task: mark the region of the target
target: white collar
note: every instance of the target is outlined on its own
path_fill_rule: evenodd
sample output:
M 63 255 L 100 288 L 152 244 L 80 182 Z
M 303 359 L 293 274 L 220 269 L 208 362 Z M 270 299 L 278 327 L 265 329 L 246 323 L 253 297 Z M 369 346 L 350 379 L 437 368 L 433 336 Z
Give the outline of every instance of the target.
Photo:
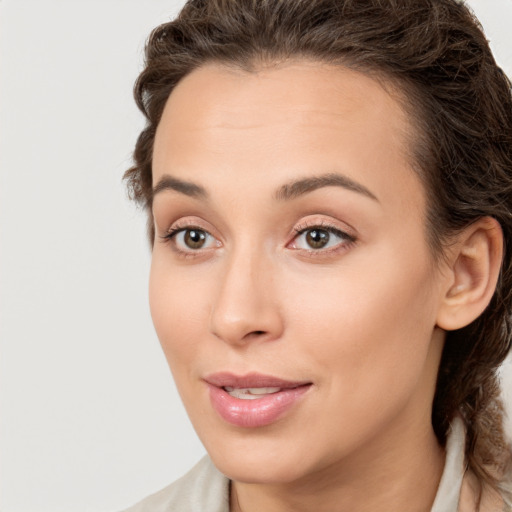
M 465 464 L 465 430 L 463 420 L 459 417 L 455 417 L 451 423 L 446 444 L 446 454 L 445 465 L 436 496 L 430 512 L 457 512 L 461 487 L 464 474 Z

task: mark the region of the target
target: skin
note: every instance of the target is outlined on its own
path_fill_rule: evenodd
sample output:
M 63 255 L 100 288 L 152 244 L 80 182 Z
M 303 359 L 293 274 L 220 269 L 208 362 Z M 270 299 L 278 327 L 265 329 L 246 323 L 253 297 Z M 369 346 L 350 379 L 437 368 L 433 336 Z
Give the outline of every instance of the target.
M 431 428 L 430 413 L 444 335 L 438 319 L 453 320 L 446 308 L 447 290 L 462 285 L 453 273 L 434 263 L 427 242 L 425 223 L 426 200 L 423 187 L 412 168 L 407 134 L 413 130 L 396 97 L 371 77 L 343 68 L 296 60 L 249 73 L 214 64 L 205 65 L 185 77 L 170 95 L 157 131 L 153 159 L 153 185 L 169 176 L 195 186 L 166 188 L 155 194 L 153 208 L 156 232 L 150 278 L 150 304 L 154 324 L 183 402 L 198 434 L 217 467 L 232 480 L 231 510 L 256 511 L 430 511 L 444 463 L 444 454 Z M 313 382 L 311 388 L 291 410 L 270 426 L 248 429 L 227 424 L 212 407 L 204 377 L 220 370 L 242 375 L 254 371 L 288 380 Z M 342 175 L 371 193 L 330 184 L 288 199 L 276 198 L 276 192 L 291 181 L 334 173 Z M 341 237 L 331 232 L 328 248 L 310 248 L 307 237 L 315 226 L 347 233 Z M 201 248 L 186 246 L 187 227 L 203 230 L 207 240 Z M 182 230 L 169 239 L 172 230 Z M 196 194 L 199 186 L 206 194 Z

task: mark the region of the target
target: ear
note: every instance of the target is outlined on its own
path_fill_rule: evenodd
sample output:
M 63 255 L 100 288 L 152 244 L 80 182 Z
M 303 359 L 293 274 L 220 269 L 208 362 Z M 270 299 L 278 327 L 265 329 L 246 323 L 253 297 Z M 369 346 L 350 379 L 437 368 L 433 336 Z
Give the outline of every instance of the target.
M 499 223 L 491 217 L 484 217 L 471 224 L 455 237 L 455 242 L 447 251 L 447 263 L 448 267 L 437 318 L 437 325 L 445 330 L 455 330 L 466 326 L 479 317 L 488 305 L 495 291 L 503 256 L 503 234 Z

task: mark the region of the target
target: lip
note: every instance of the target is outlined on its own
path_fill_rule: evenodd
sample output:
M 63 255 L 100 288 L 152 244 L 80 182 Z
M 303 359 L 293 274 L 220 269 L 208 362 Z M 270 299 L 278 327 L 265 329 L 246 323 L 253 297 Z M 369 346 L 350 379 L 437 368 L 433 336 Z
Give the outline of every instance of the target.
M 226 372 L 222 372 L 209 375 L 204 380 L 208 386 L 210 395 L 210 400 L 215 411 L 227 422 L 238 427 L 251 428 L 263 427 L 272 424 L 291 410 L 311 387 L 312 383 L 308 381 L 290 381 L 271 376 L 256 373 L 252 373 L 240 376 Z M 243 388 L 280 387 L 280 391 L 252 400 L 235 398 L 225 391 L 224 387 Z

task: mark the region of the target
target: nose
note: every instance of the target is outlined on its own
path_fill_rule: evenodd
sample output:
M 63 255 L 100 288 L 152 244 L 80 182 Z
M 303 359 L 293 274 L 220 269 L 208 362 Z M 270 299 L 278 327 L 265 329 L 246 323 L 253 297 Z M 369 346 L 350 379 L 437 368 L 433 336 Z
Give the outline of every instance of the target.
M 211 310 L 210 329 L 213 334 L 227 343 L 239 346 L 243 346 L 253 340 L 268 341 L 277 339 L 282 335 L 283 327 L 283 321 L 274 288 L 273 271 L 271 263 L 260 255 L 247 251 L 236 255 L 224 262 L 224 269 L 219 284 L 218 292 Z

